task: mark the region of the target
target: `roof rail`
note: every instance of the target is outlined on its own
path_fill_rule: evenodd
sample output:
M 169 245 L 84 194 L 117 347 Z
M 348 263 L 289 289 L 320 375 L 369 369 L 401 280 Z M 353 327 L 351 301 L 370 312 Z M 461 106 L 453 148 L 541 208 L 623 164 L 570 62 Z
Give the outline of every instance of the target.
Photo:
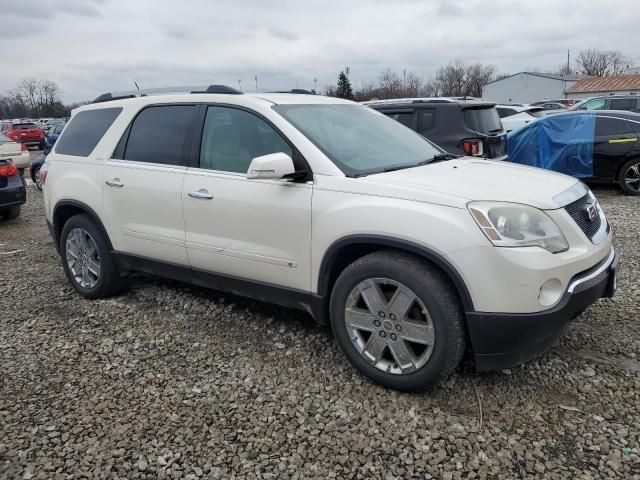
M 287 90 L 270 90 L 258 93 L 283 93 L 298 94 L 303 94 L 314 95 L 318 94 L 314 92 L 309 90 L 297 88 L 293 88 L 295 89 Z
M 122 99 L 133 98 L 143 96 L 163 94 L 174 93 L 201 93 L 224 94 L 242 94 L 242 92 L 231 87 L 223 85 L 210 85 L 206 86 L 186 86 L 164 87 L 148 89 L 135 90 L 120 92 L 109 92 L 102 94 L 90 103 L 98 103 Z
M 404 103 L 402 104 L 411 103 L 452 103 L 458 101 L 449 97 L 417 97 L 413 98 L 401 98 L 378 100 L 374 100 L 363 102 L 362 103 L 366 105 L 389 104 Z

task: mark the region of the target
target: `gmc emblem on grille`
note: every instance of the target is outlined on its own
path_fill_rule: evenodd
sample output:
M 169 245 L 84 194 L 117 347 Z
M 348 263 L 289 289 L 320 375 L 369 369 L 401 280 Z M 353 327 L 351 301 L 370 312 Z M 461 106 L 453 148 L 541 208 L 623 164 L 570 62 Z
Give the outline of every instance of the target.
M 598 203 L 594 202 L 583 207 L 587 220 L 591 223 L 593 223 L 596 219 L 598 215 L 597 204 Z

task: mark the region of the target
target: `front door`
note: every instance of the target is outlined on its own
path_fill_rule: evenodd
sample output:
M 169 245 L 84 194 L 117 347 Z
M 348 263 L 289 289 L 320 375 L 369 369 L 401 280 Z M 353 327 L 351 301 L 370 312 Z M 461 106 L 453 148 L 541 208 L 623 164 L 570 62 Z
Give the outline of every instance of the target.
M 197 107 L 190 105 L 166 105 L 147 107 L 138 114 L 120 142 L 112 158 L 107 162 L 103 177 L 103 202 L 115 249 L 130 254 L 181 265 L 188 265 L 185 242 L 185 231 L 181 195 L 191 144 L 191 135 Z
M 312 184 L 290 182 L 283 180 L 250 180 L 245 177 L 251 160 L 256 157 L 282 151 L 297 159 L 298 154 L 277 130 L 264 119 L 253 113 L 242 109 L 224 106 L 208 106 L 204 117 L 198 167 L 187 169 L 182 192 L 188 258 L 196 276 L 201 272 L 211 272 L 306 291 L 310 290 L 310 260 Z

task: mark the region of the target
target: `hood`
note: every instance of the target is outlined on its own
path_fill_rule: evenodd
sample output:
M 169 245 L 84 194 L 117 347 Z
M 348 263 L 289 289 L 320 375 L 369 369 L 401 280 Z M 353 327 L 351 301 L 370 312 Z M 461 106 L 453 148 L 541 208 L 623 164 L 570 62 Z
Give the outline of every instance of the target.
M 542 209 L 555 209 L 565 206 L 554 201 L 553 197 L 575 186 L 579 181 L 575 178 L 542 169 L 505 162 L 465 157 L 463 158 L 412 168 L 371 175 L 363 177 L 372 188 L 380 188 L 382 194 L 401 196 L 408 199 L 430 202 L 445 203 L 451 206 L 464 207 L 468 201 L 478 200 L 501 201 L 526 204 Z

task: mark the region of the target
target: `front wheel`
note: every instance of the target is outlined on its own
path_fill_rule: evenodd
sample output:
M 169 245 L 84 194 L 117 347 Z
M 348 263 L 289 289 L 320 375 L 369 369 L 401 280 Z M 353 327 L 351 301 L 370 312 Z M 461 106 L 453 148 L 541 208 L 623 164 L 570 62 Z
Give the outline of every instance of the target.
M 640 193 L 640 159 L 636 158 L 629 161 L 622 166 L 618 178 L 618 182 L 625 194 L 638 196 Z
M 330 308 L 332 328 L 339 344 L 349 361 L 364 375 L 386 387 L 404 391 L 422 391 L 436 384 L 448 376 L 460 362 L 465 350 L 465 339 L 462 310 L 455 291 L 446 276 L 430 264 L 420 258 L 389 251 L 370 254 L 356 261 L 346 268 L 338 278 L 332 291 Z
M 65 273 L 68 279 L 74 288 L 81 296 L 92 299 L 108 297 L 120 291 L 124 285 L 110 251 L 105 235 L 87 215 L 80 214 L 72 217 L 64 224 L 61 234 L 59 248 Z
M 34 168 L 31 175 L 32 179 L 39 190 L 43 189 L 42 181 L 40 177 L 40 166 Z

